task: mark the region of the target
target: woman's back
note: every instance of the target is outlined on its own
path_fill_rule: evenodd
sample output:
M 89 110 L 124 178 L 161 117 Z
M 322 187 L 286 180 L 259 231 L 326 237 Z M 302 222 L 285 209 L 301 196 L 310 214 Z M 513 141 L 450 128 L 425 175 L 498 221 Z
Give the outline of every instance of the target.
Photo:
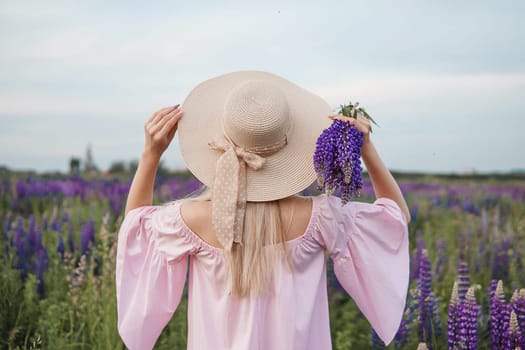
M 299 196 L 291 196 L 278 201 L 279 203 L 281 222 L 286 241 L 292 240 L 303 235 L 307 227 L 311 217 L 312 207 L 312 202 L 311 198 Z M 222 247 L 215 234 L 212 226 L 211 201 L 205 200 L 199 201 L 185 201 L 181 206 L 181 214 L 183 219 L 189 228 L 194 232 L 204 241 L 214 247 L 221 248 Z

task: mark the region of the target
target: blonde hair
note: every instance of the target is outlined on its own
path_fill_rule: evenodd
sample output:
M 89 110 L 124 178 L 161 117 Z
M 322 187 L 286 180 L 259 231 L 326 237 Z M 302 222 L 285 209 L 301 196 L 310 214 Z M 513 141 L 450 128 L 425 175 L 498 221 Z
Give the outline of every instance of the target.
M 289 270 L 293 271 L 292 263 L 286 247 L 286 239 L 282 224 L 279 200 L 263 202 L 246 202 L 246 209 L 242 244 L 234 243 L 230 252 L 225 252 L 225 259 L 228 269 L 228 278 L 230 289 L 232 295 L 241 297 L 249 295 L 254 296 L 260 296 L 268 293 L 272 284 L 275 268 L 278 262 L 284 259 Z M 190 195 L 191 200 L 211 200 L 211 190 L 206 187 Z

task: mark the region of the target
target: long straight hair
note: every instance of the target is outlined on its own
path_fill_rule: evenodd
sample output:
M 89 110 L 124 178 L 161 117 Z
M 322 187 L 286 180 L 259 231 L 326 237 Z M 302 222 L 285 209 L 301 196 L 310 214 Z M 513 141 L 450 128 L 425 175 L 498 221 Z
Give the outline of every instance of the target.
M 253 296 L 260 296 L 268 293 L 272 284 L 276 264 L 284 259 L 289 271 L 293 270 L 292 262 L 286 247 L 286 233 L 283 229 L 279 201 L 269 201 L 265 202 L 246 202 L 246 209 L 242 244 L 234 243 L 230 252 L 223 251 L 228 270 L 228 278 L 231 294 L 235 296 L 243 297 L 248 295 Z M 212 200 L 210 188 L 205 187 L 190 195 L 191 200 Z

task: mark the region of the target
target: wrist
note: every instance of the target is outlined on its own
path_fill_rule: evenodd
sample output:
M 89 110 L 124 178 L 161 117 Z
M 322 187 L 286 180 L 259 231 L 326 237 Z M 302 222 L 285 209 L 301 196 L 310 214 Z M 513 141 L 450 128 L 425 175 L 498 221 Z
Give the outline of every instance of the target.
M 140 162 L 142 163 L 146 163 L 150 165 L 157 165 L 160 161 L 161 155 L 156 153 L 151 150 L 144 149 L 142 153 L 140 158 Z
M 362 155 L 366 155 L 370 153 L 373 149 L 373 145 L 371 140 L 369 139 L 371 138 L 365 138 L 363 142 L 363 145 L 361 149 L 361 153 Z

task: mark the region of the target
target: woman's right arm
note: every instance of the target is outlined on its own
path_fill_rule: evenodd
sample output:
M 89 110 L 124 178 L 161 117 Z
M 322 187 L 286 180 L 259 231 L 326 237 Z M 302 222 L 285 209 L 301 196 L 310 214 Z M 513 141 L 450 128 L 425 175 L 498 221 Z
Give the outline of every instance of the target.
M 377 198 L 385 197 L 391 199 L 396 202 L 406 217 L 407 223 L 410 222 L 410 212 L 403 195 L 396 181 L 388 169 L 383 162 L 372 142 L 368 139 L 364 144 L 361 151 L 362 157 L 366 167 Z
M 374 189 L 376 198 L 386 197 L 396 202 L 406 217 L 407 223 L 410 222 L 410 212 L 403 195 L 396 181 L 380 157 L 370 138 L 370 133 L 371 125 L 369 120 L 361 115 L 356 119 L 346 117 L 342 115 L 331 115 L 330 119 L 336 119 L 347 122 L 356 127 L 363 133 L 363 146 L 361 150 L 361 154 Z

